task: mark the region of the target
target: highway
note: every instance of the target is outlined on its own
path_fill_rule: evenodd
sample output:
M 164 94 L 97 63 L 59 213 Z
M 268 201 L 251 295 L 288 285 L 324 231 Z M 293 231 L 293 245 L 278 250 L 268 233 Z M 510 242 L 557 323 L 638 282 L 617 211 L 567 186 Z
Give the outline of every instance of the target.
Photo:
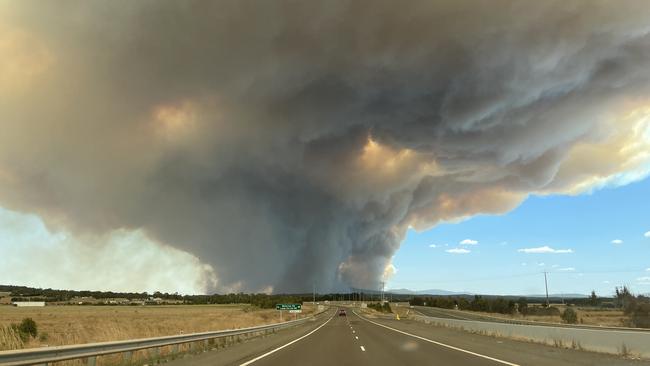
M 170 366 L 209 365 L 269 366 L 274 365 L 507 365 L 539 365 L 543 366 L 582 365 L 650 365 L 650 362 L 624 359 L 619 357 L 483 336 L 450 329 L 429 326 L 413 321 L 361 317 L 349 308 L 346 316 L 338 316 L 331 312 L 310 324 L 279 332 L 274 335 L 252 340 L 223 349 L 171 361 Z

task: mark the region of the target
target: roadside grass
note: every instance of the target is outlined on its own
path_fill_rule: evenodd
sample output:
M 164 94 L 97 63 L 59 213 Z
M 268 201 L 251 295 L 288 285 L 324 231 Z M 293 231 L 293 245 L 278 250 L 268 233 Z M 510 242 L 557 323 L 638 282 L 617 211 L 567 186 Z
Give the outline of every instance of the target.
M 622 310 L 616 309 L 600 309 L 585 307 L 573 307 L 577 314 L 578 320 L 578 324 L 601 326 L 624 327 L 630 326 L 630 320 L 629 316 L 625 315 Z M 562 324 L 563 322 L 560 316 L 524 316 L 520 314 L 500 314 L 462 310 L 466 312 L 488 317 L 515 320 L 523 320 L 544 322 L 557 323 Z M 568 307 L 561 305 L 552 305 L 559 309 L 561 313 Z
M 0 306 L 0 350 L 77 344 L 143 338 L 247 327 L 280 322 L 279 312 L 273 309 L 259 309 L 248 305 L 189 305 L 155 306 L 51 306 L 36 308 L 20 308 L 8 306 Z M 33 318 L 38 326 L 40 336 L 23 342 L 11 328 L 11 323 L 20 323 L 23 318 Z M 313 307 L 304 306 L 300 318 L 313 314 Z M 290 320 L 289 314 L 285 314 L 283 321 Z
M 19 349 L 24 347 L 24 343 L 21 338 L 19 333 L 15 329 L 8 325 L 2 325 L 0 328 L 0 350 L 4 350 Z
M 574 339 L 570 341 L 557 338 L 552 338 L 541 340 L 518 335 L 506 334 L 496 331 L 491 331 L 470 329 L 463 326 L 455 326 L 434 321 L 423 320 L 425 321 L 417 320 L 431 326 L 457 330 L 473 334 L 495 338 L 508 339 L 516 341 L 538 344 L 559 348 L 603 354 L 604 355 L 610 355 L 615 354 L 623 358 L 635 360 L 640 360 L 644 359 L 637 353 L 633 352 L 623 342 L 616 353 L 607 352 L 586 348 L 578 341 Z

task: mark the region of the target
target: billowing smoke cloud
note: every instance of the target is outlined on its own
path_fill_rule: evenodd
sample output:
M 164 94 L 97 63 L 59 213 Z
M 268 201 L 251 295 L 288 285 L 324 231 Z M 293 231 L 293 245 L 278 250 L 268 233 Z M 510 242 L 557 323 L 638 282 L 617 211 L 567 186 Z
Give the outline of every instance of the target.
M 442 221 L 453 221 L 479 213 L 501 213 L 516 207 L 529 193 L 577 193 L 611 183 L 621 184 L 646 175 L 650 158 L 648 117 L 650 113 L 650 14 L 645 1 L 602 2 L 418 1 L 398 4 L 393 1 L 256 2 L 246 1 L 31 2 L 0 2 L 0 206 L 37 214 L 54 230 L 65 230 L 81 236 L 98 235 L 116 230 L 137 230 L 155 241 L 187 251 L 213 267 L 219 279 L 218 289 L 236 285 L 246 291 L 270 287 L 277 291 L 309 290 L 315 281 L 321 290 L 375 286 L 395 269 L 389 264 L 408 228 L 427 229 Z

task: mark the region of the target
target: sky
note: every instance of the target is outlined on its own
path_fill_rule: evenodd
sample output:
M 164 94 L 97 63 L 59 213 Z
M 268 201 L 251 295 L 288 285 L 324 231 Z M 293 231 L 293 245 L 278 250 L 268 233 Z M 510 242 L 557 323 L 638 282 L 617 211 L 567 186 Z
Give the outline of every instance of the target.
M 410 230 L 393 262 L 398 271 L 388 283 L 389 288 L 407 288 L 416 290 L 437 289 L 475 293 L 500 294 L 544 294 L 544 271 L 548 271 L 549 293 L 589 293 L 593 290 L 604 296 L 612 295 L 616 286 L 627 286 L 635 293 L 650 293 L 650 233 L 650 216 L 647 211 L 650 204 L 650 179 L 646 179 L 620 187 L 605 188 L 577 196 L 555 195 L 529 197 L 521 206 L 503 215 L 480 215 L 458 223 L 448 223 L 420 233 Z M 525 253 L 527 249 L 551 248 L 557 252 Z
M 557 272 L 586 271 L 591 268 L 569 259 L 585 255 L 590 232 L 575 231 L 563 221 L 539 234 L 536 219 L 554 207 L 605 195 L 632 187 L 650 174 L 650 21 L 646 0 L 584 0 L 525 2 L 507 0 L 411 1 L 398 7 L 390 0 L 295 2 L 200 1 L 146 0 L 128 3 L 70 0 L 56 2 L 0 0 L 0 282 L 51 287 L 203 293 L 240 291 L 261 292 L 341 291 L 353 288 L 378 288 L 385 280 L 416 287 L 414 272 L 423 278 L 453 262 L 473 280 L 510 258 L 508 275 L 544 263 Z M 642 253 L 625 251 L 639 245 L 632 228 L 606 234 L 622 241 L 616 254 L 638 261 Z M 408 261 L 410 251 L 424 244 L 427 255 L 445 254 L 424 271 L 419 254 Z M 513 284 L 511 289 L 495 286 L 494 292 L 539 290 Z M 510 223 L 536 235 L 516 237 Z M 439 287 L 470 289 L 469 283 Z M 640 193 L 630 201 L 639 206 L 644 196 Z M 636 205 L 618 210 L 630 216 Z M 587 207 L 573 217 L 593 214 Z

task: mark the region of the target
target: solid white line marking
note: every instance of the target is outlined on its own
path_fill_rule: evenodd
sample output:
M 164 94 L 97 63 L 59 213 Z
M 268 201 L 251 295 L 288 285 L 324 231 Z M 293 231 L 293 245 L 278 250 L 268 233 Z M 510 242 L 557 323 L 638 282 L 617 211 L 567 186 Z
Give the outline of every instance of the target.
M 302 336 L 284 345 L 274 349 L 247 362 L 240 364 L 240 366 L 246 366 L 251 364 L 278 351 L 295 343 L 305 338 L 314 333 L 324 326 L 331 320 L 335 317 L 333 316 L 330 318 L 324 323 L 305 335 Z
M 360 318 L 366 321 L 376 325 L 399 333 L 415 338 L 431 343 L 454 350 L 493 361 L 503 364 L 511 366 L 520 366 L 520 365 L 488 356 L 470 351 L 460 348 L 449 345 L 435 341 L 419 336 L 396 329 L 376 322 L 370 320 L 362 317 L 355 312 L 352 312 Z
M 365 346 L 360 346 L 361 349 L 364 353 L 366 351 L 364 347 Z

